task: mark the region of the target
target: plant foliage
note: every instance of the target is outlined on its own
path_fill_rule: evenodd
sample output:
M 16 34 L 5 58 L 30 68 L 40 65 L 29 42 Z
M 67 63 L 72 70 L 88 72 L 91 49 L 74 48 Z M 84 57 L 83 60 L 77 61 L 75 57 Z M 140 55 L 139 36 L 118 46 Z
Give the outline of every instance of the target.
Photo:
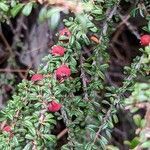
M 21 2 L 13 0 L 10 1 L 2 0 L 0 2 L 0 20 L 7 22 L 9 17 L 16 17 L 21 13 L 28 17 L 32 13 L 32 9 L 42 4 L 42 7 L 39 13 L 39 21 L 48 21 L 51 28 L 55 29 L 59 23 L 61 15 L 61 13 L 68 14 L 72 13 L 72 17 L 67 17 L 67 14 L 63 21 L 66 28 L 71 34 L 67 35 L 60 32 L 57 34 L 58 38 L 58 42 L 55 44 L 65 48 L 65 54 L 62 56 L 54 55 L 51 53 L 43 58 L 43 62 L 39 67 L 37 72 L 30 71 L 30 77 L 35 74 L 42 74 L 44 78 L 40 81 L 24 80 L 17 86 L 17 91 L 4 109 L 0 111 L 1 130 L 0 133 L 0 149 L 5 150 L 41 150 L 56 149 L 57 142 L 60 137 L 53 132 L 59 121 L 63 121 L 67 132 L 67 142 L 62 146 L 61 150 L 94 150 L 105 149 L 111 136 L 112 129 L 118 121 L 117 113 L 120 108 L 124 108 L 136 102 L 137 99 L 143 102 L 148 101 L 149 97 L 149 84 L 139 83 L 135 83 L 139 75 L 145 77 L 147 73 L 148 75 L 150 70 L 149 66 L 150 62 L 150 46 L 147 46 L 141 49 L 140 48 L 142 55 L 136 57 L 130 67 L 125 68 L 126 77 L 121 87 L 117 87 L 111 86 L 106 83 L 107 70 L 109 66 L 109 55 L 107 51 L 110 37 L 115 27 L 115 22 L 112 18 L 115 16 L 118 17 L 117 13 L 120 2 L 119 0 L 107 0 L 109 1 L 99 0 L 94 1 L 86 0 L 80 1 L 79 3 L 63 1 L 37 1 Z M 56 70 L 62 65 L 66 64 L 71 69 L 71 77 L 69 74 L 67 77 L 57 78 Z M 61 110 L 57 112 L 48 112 L 48 106 L 53 99 L 62 104 Z M 144 144 L 141 134 L 136 145 L 140 145 L 144 148 L 149 146 L 149 141 L 145 140 Z M 135 123 L 139 128 L 143 128 L 144 124 L 142 120 L 139 116 L 134 116 Z M 11 131 L 9 132 L 2 130 L 7 125 L 11 126 Z M 131 97 L 126 100 L 125 95 L 126 92 L 132 92 Z M 143 27 L 148 32 L 150 32 L 149 24 L 148 22 L 148 27 Z M 132 141 L 127 143 L 132 147 Z M 66 8 L 62 7 L 66 4 Z

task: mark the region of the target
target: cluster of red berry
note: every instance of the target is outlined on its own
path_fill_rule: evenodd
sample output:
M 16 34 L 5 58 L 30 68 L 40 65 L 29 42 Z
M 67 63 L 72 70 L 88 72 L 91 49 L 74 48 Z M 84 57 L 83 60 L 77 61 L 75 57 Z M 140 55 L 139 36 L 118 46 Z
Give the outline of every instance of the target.
M 63 80 L 67 78 L 71 75 L 71 69 L 65 64 L 63 64 L 55 70 L 55 75 L 57 80 Z M 52 47 L 51 51 L 50 51 L 53 56 L 64 56 L 66 49 L 63 47 L 59 45 L 56 45 Z M 50 112 L 56 112 L 60 110 L 62 106 L 61 104 L 54 100 L 52 100 L 48 105 L 47 110 Z M 141 45 L 145 46 L 149 46 L 150 44 L 150 35 L 143 35 L 142 37 L 141 35 L 140 41 Z M 31 81 L 35 82 L 40 81 L 45 77 L 41 74 L 34 74 L 31 79 Z M 61 36 L 65 36 L 69 38 L 71 35 L 70 31 L 66 28 L 65 28 L 59 32 L 60 37 Z M 3 127 L 3 131 L 10 133 L 11 133 L 11 126 L 7 125 Z
M 63 64 L 55 70 L 55 75 L 57 80 L 61 81 L 67 78 L 71 75 L 71 69 L 65 64 Z M 64 56 L 66 49 L 63 47 L 59 45 L 54 45 L 51 50 L 50 53 L 54 56 Z M 49 112 L 56 112 L 60 110 L 62 106 L 61 104 L 54 100 L 53 100 L 48 104 L 48 107 L 47 108 Z M 60 29 L 59 35 L 62 36 L 66 36 L 68 39 L 71 35 L 70 31 L 66 28 L 65 28 L 61 30 Z M 31 81 L 36 82 L 41 80 L 45 77 L 41 74 L 34 74 L 31 79 Z

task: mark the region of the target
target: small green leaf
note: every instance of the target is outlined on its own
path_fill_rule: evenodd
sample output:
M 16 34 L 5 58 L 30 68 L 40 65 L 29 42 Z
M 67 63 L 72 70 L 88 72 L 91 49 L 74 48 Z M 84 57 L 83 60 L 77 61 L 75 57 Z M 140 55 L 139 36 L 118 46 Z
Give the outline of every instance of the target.
M 60 12 L 58 12 L 54 13 L 51 17 L 51 20 L 50 18 L 51 22 L 50 25 L 52 29 L 55 29 L 58 24 L 58 23 L 60 19 Z
M 11 0 L 11 7 L 13 7 L 17 4 L 16 0 Z
M 102 73 L 99 69 L 97 72 L 97 74 L 98 74 L 100 78 L 104 80 L 105 78 L 104 73 L 103 75 L 103 71 Z
M 87 21 L 88 21 L 86 16 L 82 14 L 79 14 L 76 16 L 78 21 L 82 27 L 82 28 L 86 33 L 87 25 Z
M 40 10 L 39 17 L 39 21 L 41 22 L 45 21 L 44 20 L 47 16 L 47 11 L 46 7 L 44 7 Z
M 113 118 L 114 122 L 117 123 L 118 123 L 118 118 L 114 113 Z
M 98 30 L 96 27 L 92 27 L 94 28 L 90 28 L 91 31 L 96 33 Z
M 94 145 L 93 142 L 90 142 L 86 144 L 84 148 L 86 150 L 91 150 Z
M 91 124 L 86 127 L 88 128 L 90 128 L 95 129 L 93 128 L 98 129 L 98 126 Z
M 24 5 L 25 4 L 17 4 L 17 5 L 12 8 L 14 9 L 11 9 L 11 13 L 14 18 L 16 15 L 17 15 Z
M 73 36 L 72 35 L 69 41 L 70 45 L 74 45 L 73 44 L 75 41 L 75 37 Z
M 29 132 L 34 136 L 36 135 L 36 131 L 34 127 L 33 126 L 29 128 L 28 127 Z
M 30 149 L 32 145 L 32 143 L 30 142 L 22 149 L 25 150 L 30 150 Z
M 49 9 L 47 12 L 47 18 L 53 17 L 52 16 L 52 15 L 59 12 L 60 10 L 57 8 L 51 8 L 53 9 Z
M 150 34 L 150 20 L 148 23 L 148 31 Z
M 130 143 L 130 148 L 133 149 L 140 143 L 139 140 L 138 136 L 137 138 L 136 136 Z
M 26 139 L 33 140 L 34 138 L 32 135 L 28 134 L 25 136 Z
M 26 16 L 30 15 L 31 12 L 33 7 L 33 2 L 30 2 L 26 5 L 25 5 L 22 11 L 22 13 Z
M 45 134 L 42 136 L 48 140 L 48 141 L 55 142 L 56 138 L 54 135 L 49 134 Z
M 108 140 L 103 136 L 100 137 L 101 140 L 104 144 L 105 146 L 108 142 Z
M 8 5 L 7 6 L 4 2 L 0 2 L 0 9 L 6 12 L 7 12 L 9 8 Z
M 33 125 L 29 120 L 25 120 L 24 125 L 28 127 L 34 126 Z
M 108 145 L 107 148 L 107 150 L 119 150 L 119 148 L 117 148 L 117 147 L 112 145 Z
M 143 148 L 150 148 L 150 141 L 146 141 L 140 146 Z
M 136 127 L 140 127 L 141 123 L 141 116 L 137 114 L 133 116 L 134 123 L 138 126 Z
M 93 10 L 92 13 L 97 15 L 101 15 L 102 13 L 102 9 L 95 9 L 97 10 Z
M 16 136 L 14 136 L 13 139 L 14 144 L 17 146 L 18 144 L 18 140 Z

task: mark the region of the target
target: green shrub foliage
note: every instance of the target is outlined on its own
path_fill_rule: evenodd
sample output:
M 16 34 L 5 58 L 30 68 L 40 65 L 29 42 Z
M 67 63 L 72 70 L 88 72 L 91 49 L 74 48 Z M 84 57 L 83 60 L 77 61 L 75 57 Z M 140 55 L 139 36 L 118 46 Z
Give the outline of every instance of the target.
M 118 109 L 123 108 L 128 105 L 127 101 L 125 103 L 125 92 L 132 91 L 140 88 L 142 90 L 148 86 L 145 84 L 135 84 L 135 81 L 139 75 L 144 76 L 149 72 L 150 56 L 150 46 L 147 46 L 141 49 L 142 55 L 135 58 L 131 66 L 124 69 L 127 75 L 121 87 L 114 87 L 106 84 L 106 75 L 109 65 L 109 55 L 107 51 L 110 37 L 115 28 L 115 21 L 111 18 L 118 17 L 117 13 L 120 1 L 118 0 L 110 0 L 106 1 L 102 0 L 85 0 L 81 1 L 81 9 L 73 11 L 71 6 L 75 6 L 73 0 L 71 5 L 69 5 L 67 11 L 61 7 L 56 7 L 57 5 L 48 5 L 39 1 L 21 2 L 13 0 L 10 1 L 2 0 L 0 2 L 0 17 L 1 22 L 8 22 L 8 17 L 15 17 L 21 13 L 27 16 L 31 14 L 34 7 L 43 4 L 39 16 L 39 21 L 43 21 L 48 20 L 51 28 L 55 29 L 60 21 L 60 14 L 61 12 L 70 14 L 70 10 L 73 12 L 72 17 L 67 17 L 63 20 L 65 28 L 57 33 L 58 41 L 55 46 L 51 48 L 51 52 L 43 58 L 43 62 L 39 67 L 37 72 L 30 71 L 31 80 L 23 80 L 17 87 L 17 91 L 9 101 L 4 109 L 0 111 L 0 120 L 1 124 L 0 139 L 0 150 L 55 150 L 57 146 L 57 142 L 61 137 L 60 133 L 56 134 L 53 131 L 57 129 L 57 125 L 62 121 L 65 125 L 64 132 L 66 132 L 67 138 L 65 144 L 60 148 L 63 150 L 96 150 L 105 149 L 109 139 L 111 136 L 111 130 L 118 119 L 116 114 Z M 138 93 L 134 92 L 129 103 L 131 104 L 134 99 L 149 100 L 143 95 L 137 95 Z M 61 109 L 56 105 L 51 106 L 52 100 L 58 103 Z M 148 32 L 150 31 L 149 24 L 148 27 L 143 28 Z M 35 80 L 34 75 L 38 75 Z M 55 47 L 57 50 L 53 51 Z M 61 68 L 63 70 L 57 70 Z M 148 91 L 147 96 L 149 97 Z

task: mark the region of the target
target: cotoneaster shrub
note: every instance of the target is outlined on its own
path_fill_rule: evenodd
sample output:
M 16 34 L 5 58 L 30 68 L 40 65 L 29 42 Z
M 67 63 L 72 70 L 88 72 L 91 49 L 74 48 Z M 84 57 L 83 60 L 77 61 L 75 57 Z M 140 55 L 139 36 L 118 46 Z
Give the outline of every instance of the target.
M 65 10 L 73 12 L 72 17 L 67 17 L 63 20 L 65 27 L 57 33 L 58 41 L 49 51 L 49 55 L 45 56 L 42 63 L 36 72 L 30 71 L 30 80 L 23 80 L 18 86 L 18 91 L 12 98 L 4 109 L 0 113 L 1 126 L 0 139 L 0 149 L 7 150 L 50 150 L 55 150 L 61 134 L 54 134 L 54 132 L 57 128 L 57 125 L 60 121 L 66 124 L 62 134 L 67 134 L 67 140 L 61 148 L 63 150 L 96 150 L 105 149 L 109 139 L 111 136 L 111 130 L 118 119 L 116 113 L 119 108 L 124 108 L 125 92 L 132 91 L 135 84 L 135 80 L 140 73 L 144 77 L 149 70 L 150 47 L 148 42 L 149 40 L 141 38 L 141 43 L 144 49 L 141 49 L 142 55 L 135 58 L 133 63 L 130 68 L 127 68 L 127 76 L 124 81 L 122 87 L 113 87 L 106 84 L 105 79 L 109 61 L 109 55 L 106 50 L 108 46 L 110 36 L 115 28 L 112 17 L 117 15 L 117 13 L 120 1 L 116 0 L 102 1 L 104 0 L 90 1 L 82 1 L 76 6 L 74 2 L 58 1 L 43 1 L 41 0 L 24 3 L 13 1 L 10 3 L 4 0 L 0 3 L 3 15 L 4 16 L 14 17 L 21 11 L 27 16 L 31 13 L 33 7 L 36 7 L 39 3 L 43 5 L 39 15 L 39 20 L 49 19 L 51 28 L 55 28 L 59 22 L 60 12 Z M 3 21 L 8 20 L 4 17 L 3 17 Z M 51 7 L 53 6 L 61 6 L 59 7 Z M 66 7 L 64 10 L 64 3 Z

